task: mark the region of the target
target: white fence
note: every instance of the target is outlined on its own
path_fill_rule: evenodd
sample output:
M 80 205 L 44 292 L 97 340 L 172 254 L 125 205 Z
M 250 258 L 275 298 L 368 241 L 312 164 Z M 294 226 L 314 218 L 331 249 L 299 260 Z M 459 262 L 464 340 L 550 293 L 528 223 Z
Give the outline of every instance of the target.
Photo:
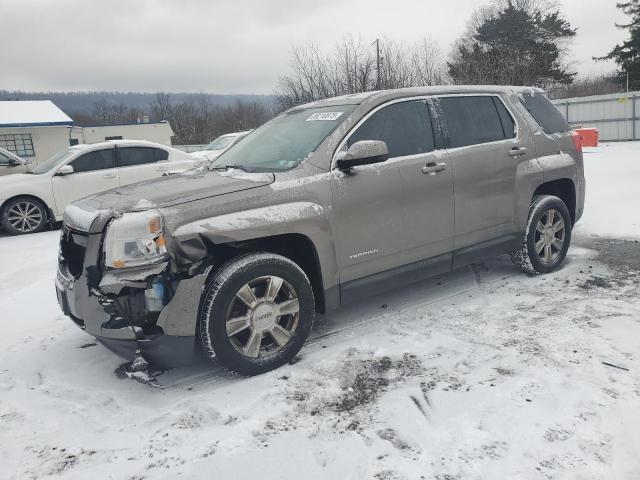
M 598 129 L 600 140 L 607 141 L 617 141 L 640 140 L 640 92 L 623 93 L 553 100 L 552 101 L 572 126 L 594 127 Z

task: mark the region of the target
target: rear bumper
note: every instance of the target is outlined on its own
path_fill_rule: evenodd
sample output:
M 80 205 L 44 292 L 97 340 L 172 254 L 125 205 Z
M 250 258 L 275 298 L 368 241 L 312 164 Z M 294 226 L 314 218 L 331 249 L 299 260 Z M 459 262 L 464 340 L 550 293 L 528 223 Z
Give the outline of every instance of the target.
M 575 222 L 577 223 L 583 215 L 586 195 L 586 181 L 583 175 L 579 182 L 576 202 Z

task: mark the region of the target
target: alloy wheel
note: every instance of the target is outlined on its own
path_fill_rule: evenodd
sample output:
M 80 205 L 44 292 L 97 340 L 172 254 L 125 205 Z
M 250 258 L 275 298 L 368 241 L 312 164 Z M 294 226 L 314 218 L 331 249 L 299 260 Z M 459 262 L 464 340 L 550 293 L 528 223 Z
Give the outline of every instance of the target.
M 226 319 L 226 328 L 227 334 L 234 348 L 243 355 L 250 358 L 259 358 L 270 356 L 279 351 L 289 343 L 298 325 L 300 309 L 298 298 L 295 289 L 285 280 L 277 276 L 263 276 L 254 279 L 242 286 L 236 293 L 228 309 Z
M 10 207 L 7 213 L 7 219 L 10 226 L 17 231 L 24 233 L 28 233 L 34 231 L 40 227 L 44 218 L 44 214 L 41 209 L 37 204 L 27 201 L 20 201 Z
M 535 242 L 534 244 L 536 253 L 542 262 L 551 263 L 555 261 L 561 253 L 565 240 L 566 227 L 562 216 L 556 209 L 548 209 L 540 218 L 536 226 Z

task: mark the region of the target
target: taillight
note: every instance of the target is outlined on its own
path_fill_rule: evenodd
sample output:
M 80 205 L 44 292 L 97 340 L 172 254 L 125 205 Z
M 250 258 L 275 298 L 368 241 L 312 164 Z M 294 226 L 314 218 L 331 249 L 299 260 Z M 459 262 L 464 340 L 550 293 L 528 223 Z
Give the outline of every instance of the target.
M 579 133 L 575 131 L 572 131 L 572 137 L 574 145 L 575 148 L 577 152 L 582 153 L 582 143 L 581 138 Z

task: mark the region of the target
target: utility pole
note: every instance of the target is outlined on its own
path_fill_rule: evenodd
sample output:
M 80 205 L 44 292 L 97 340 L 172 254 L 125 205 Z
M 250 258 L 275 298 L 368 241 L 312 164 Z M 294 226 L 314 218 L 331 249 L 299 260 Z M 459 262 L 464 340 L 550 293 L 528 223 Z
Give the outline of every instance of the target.
M 376 38 L 375 43 L 374 41 L 371 45 L 375 44 L 376 46 L 376 63 L 377 67 L 376 74 L 377 72 L 376 90 L 380 90 L 381 86 L 380 80 L 381 76 L 380 74 L 381 66 L 380 48 L 379 43 L 379 38 Z

